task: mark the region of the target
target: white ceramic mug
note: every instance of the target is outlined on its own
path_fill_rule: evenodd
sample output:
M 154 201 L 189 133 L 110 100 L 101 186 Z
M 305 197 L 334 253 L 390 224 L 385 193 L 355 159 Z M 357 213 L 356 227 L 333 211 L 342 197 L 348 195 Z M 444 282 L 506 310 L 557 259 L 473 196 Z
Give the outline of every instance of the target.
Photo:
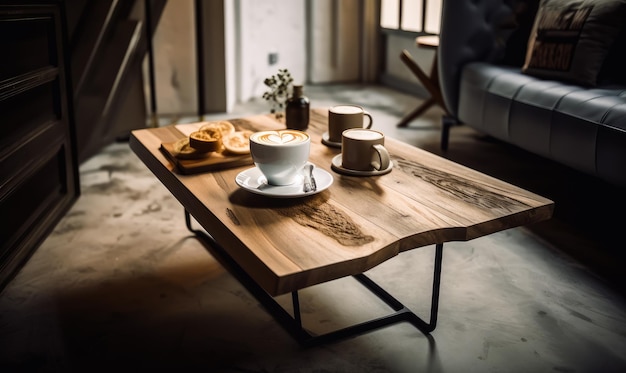
M 363 171 L 377 171 L 386 170 L 390 164 L 390 157 L 388 152 L 384 145 L 384 133 L 370 129 L 356 128 L 344 130 L 342 137 L 342 167 L 350 170 Z
M 267 179 L 268 184 L 277 186 L 294 184 L 301 173 L 304 166 L 308 161 L 310 150 L 310 138 L 308 134 L 302 131 L 289 129 L 269 131 L 262 131 L 253 133 L 250 137 L 250 149 L 251 155 L 255 164 Z
M 331 107 L 329 110 L 328 123 L 328 133 L 329 141 L 339 143 L 342 141 L 342 134 L 346 129 L 355 128 L 371 128 L 373 121 L 371 114 L 363 109 L 362 107 L 354 105 L 339 105 Z M 363 119 L 367 117 L 367 122 Z

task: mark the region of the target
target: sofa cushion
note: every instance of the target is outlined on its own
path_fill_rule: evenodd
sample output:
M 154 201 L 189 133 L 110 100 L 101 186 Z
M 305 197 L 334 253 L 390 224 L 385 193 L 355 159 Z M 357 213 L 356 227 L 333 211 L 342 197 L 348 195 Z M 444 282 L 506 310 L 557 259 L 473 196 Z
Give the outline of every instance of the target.
M 620 33 L 626 22 L 626 0 L 543 0 L 537 13 L 529 41 L 525 64 L 522 68 L 523 72 L 537 77 L 558 79 L 586 86 L 596 86 L 598 81 L 598 75 L 613 44 Z
M 626 147 L 622 145 L 626 139 L 626 87 L 588 89 L 577 85 L 520 74 L 519 68 L 499 66 L 481 62 L 466 64 L 462 72 L 458 118 L 462 122 L 484 133 L 532 152 L 620 185 L 626 185 L 626 172 L 616 170 L 626 162 Z

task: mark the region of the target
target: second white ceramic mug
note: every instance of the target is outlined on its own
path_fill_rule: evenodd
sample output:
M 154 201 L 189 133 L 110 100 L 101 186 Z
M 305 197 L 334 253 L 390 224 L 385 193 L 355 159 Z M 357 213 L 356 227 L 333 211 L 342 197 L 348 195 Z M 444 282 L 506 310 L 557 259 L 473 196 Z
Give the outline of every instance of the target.
M 329 108 L 328 123 L 328 133 L 329 141 L 339 143 L 342 141 L 342 134 L 344 130 L 352 128 L 371 128 L 373 121 L 371 114 L 363 109 L 362 107 L 354 105 L 337 105 Z
M 386 170 L 390 164 L 390 157 L 388 152 L 384 145 L 384 133 L 370 129 L 356 128 L 344 130 L 342 137 L 342 167 L 350 170 L 363 171 L 377 171 Z
M 254 132 L 250 137 L 250 152 L 255 164 L 267 179 L 268 184 L 277 186 L 294 184 L 301 173 L 304 166 L 307 162 L 309 158 L 310 148 L 310 136 L 305 132 L 297 130 L 285 129 L 287 130 L 267 131 Z

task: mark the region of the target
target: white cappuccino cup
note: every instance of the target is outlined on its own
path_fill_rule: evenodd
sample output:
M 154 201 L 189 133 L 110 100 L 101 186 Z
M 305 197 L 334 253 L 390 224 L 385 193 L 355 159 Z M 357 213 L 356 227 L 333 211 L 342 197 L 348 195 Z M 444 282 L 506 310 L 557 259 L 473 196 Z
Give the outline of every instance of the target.
M 290 129 L 284 129 L 282 130 L 261 131 L 253 133 L 250 137 L 250 152 L 255 165 L 263 174 L 266 177 L 268 184 L 278 186 L 294 184 L 297 180 L 309 158 L 310 148 L 310 137 L 306 132 Z

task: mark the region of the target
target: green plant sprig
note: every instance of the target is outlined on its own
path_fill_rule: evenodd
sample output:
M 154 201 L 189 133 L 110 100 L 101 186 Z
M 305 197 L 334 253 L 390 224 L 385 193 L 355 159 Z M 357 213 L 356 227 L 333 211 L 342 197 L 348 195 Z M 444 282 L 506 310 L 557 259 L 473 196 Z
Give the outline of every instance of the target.
M 279 69 L 277 74 L 265 79 L 264 83 L 269 89 L 263 94 L 262 98 L 269 102 L 272 106 L 271 111 L 277 119 L 281 119 L 283 115 L 282 111 L 289 96 L 289 90 L 293 79 L 288 69 Z

